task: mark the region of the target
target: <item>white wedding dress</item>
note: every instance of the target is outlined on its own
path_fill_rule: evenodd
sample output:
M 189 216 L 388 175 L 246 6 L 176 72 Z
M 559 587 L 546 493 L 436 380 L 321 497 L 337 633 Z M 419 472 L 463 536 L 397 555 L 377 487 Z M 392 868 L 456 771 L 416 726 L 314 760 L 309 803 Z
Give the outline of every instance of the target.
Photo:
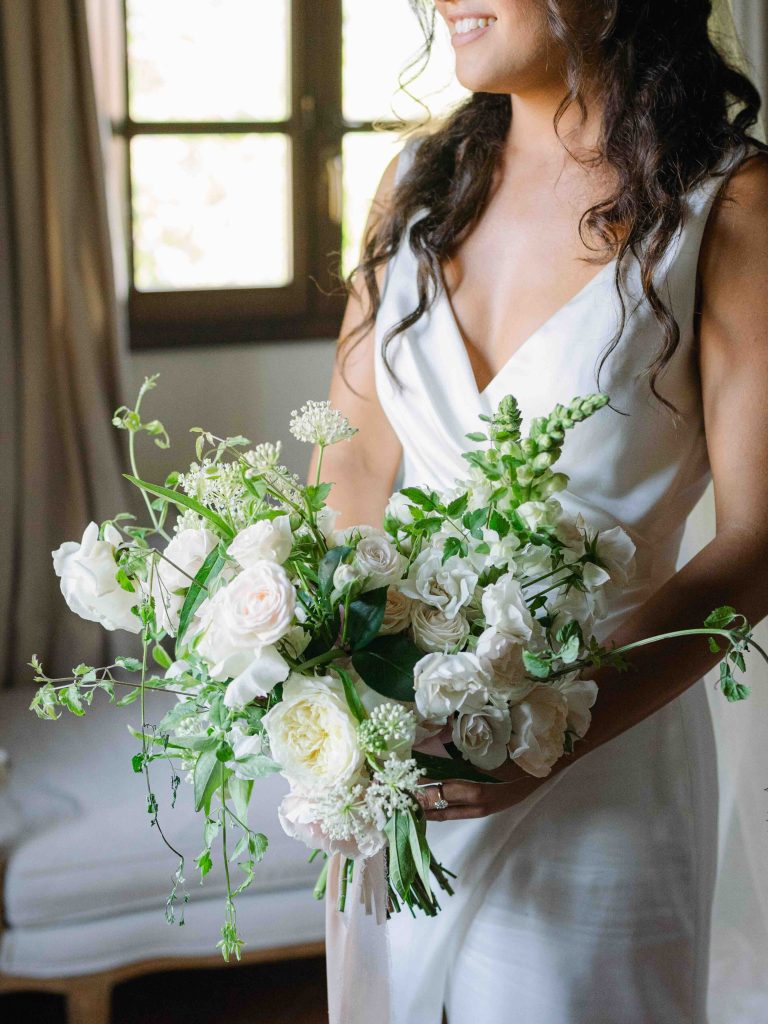
M 450 1024 L 705 1024 L 710 915 L 717 856 L 717 780 L 714 738 L 703 681 L 661 710 L 558 775 L 520 807 L 482 819 L 431 824 L 428 836 L 439 860 L 458 875 L 456 896 L 442 898 L 443 912 L 433 920 L 398 913 L 390 922 L 392 1024 L 440 1024 L 444 1005 Z M 612 403 L 568 433 L 560 466 L 571 480 L 561 502 L 602 529 L 621 524 L 637 545 L 637 575 L 598 632 L 605 636 L 674 573 L 684 523 L 710 480 L 694 341 L 694 309 L 698 254 L 709 210 L 722 180 L 713 178 L 688 197 L 685 222 L 658 274 L 681 328 L 681 342 L 659 386 L 684 417 L 679 427 L 652 396 L 642 371 L 659 345 L 660 329 L 641 291 L 638 262 L 633 256 L 622 268 L 630 315 L 621 342 L 605 365 L 600 384 Z M 478 415 L 491 412 L 505 394 L 515 394 L 527 424 L 559 403 L 596 390 L 595 363 L 617 326 L 618 306 L 611 263 L 535 331 L 480 393 L 446 294 L 440 293 L 429 313 L 391 343 L 389 356 L 398 382 L 391 379 L 380 356 L 383 334 L 416 306 L 416 260 L 406 242 L 390 263 L 377 322 L 377 392 L 403 447 L 403 485 L 427 484 L 445 489 L 465 473 L 466 433 L 481 428 Z M 399 175 L 404 173 L 413 154 L 409 144 L 400 159 Z

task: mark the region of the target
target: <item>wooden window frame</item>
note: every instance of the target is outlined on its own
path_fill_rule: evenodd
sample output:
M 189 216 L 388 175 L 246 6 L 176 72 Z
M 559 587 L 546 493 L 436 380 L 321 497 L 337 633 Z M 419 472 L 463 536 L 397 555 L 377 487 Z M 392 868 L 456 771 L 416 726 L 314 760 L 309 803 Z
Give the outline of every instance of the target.
M 113 135 L 123 143 L 125 217 L 129 295 L 130 348 L 135 349 L 204 346 L 274 340 L 335 338 L 340 326 L 345 298 L 338 276 L 342 250 L 341 157 L 344 135 L 373 129 L 372 122 L 345 123 L 342 108 L 342 0 L 293 0 L 291 34 L 291 111 L 286 122 L 136 122 L 129 116 L 127 43 L 123 32 L 122 49 L 123 73 L 121 115 L 112 122 Z M 131 213 L 130 140 L 139 135 L 206 133 L 246 134 L 256 132 L 286 133 L 292 142 L 293 281 L 285 287 L 150 291 L 138 291 L 133 282 L 133 235 Z M 127 0 L 121 0 L 124 27 L 127 23 Z

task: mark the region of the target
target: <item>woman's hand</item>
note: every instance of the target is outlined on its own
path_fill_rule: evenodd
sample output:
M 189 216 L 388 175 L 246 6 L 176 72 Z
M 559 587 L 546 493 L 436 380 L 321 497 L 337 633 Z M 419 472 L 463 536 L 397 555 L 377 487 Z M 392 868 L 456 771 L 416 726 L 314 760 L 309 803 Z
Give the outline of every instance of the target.
M 450 780 L 439 782 L 428 780 L 418 789 L 418 798 L 428 821 L 438 821 L 483 817 L 503 811 L 522 801 L 539 787 L 545 780 L 529 775 L 513 762 L 509 760 L 504 766 L 491 774 L 506 781 L 495 784 Z M 449 806 L 435 810 L 435 804 L 442 798 Z

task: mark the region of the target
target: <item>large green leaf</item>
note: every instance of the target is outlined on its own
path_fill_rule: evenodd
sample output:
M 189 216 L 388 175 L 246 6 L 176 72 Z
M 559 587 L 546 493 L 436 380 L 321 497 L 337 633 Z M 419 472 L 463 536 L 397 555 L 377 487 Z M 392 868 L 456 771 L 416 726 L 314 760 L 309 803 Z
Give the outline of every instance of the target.
M 239 776 L 248 779 L 257 779 L 279 771 L 281 767 L 275 761 L 263 754 L 253 754 L 237 759 L 233 762 Z
M 369 687 L 387 698 L 402 701 L 413 701 L 415 697 L 413 681 L 413 672 L 415 664 L 425 655 L 404 635 L 377 637 L 366 649 L 353 653 L 352 660 L 354 667 Z
M 412 857 L 414 861 L 417 873 L 423 884 L 428 896 L 432 898 L 430 873 L 431 853 L 426 836 L 426 820 L 422 817 L 417 818 L 411 812 L 408 816 L 409 822 L 409 840 Z
M 333 665 L 333 670 L 341 679 L 348 707 L 359 723 L 363 721 L 368 717 L 366 711 L 358 694 L 353 681 L 349 673 L 337 665 Z
M 230 540 L 234 538 L 235 532 L 224 519 L 203 505 L 198 501 L 178 491 L 159 485 L 147 482 L 129 474 L 124 474 L 124 477 L 140 489 L 147 491 L 172 503 L 192 510 L 212 523 L 226 539 Z
M 198 812 L 204 805 L 205 796 L 211 779 L 219 769 L 223 767 L 217 758 L 216 753 L 218 745 L 218 739 L 211 737 L 200 752 L 194 768 L 193 779 L 195 808 Z M 207 805 L 210 806 L 210 798 Z
M 345 632 L 347 642 L 353 651 L 359 650 L 366 647 L 377 637 L 383 621 L 385 612 L 388 587 L 380 588 L 363 593 L 360 597 L 350 603 L 347 611 L 348 619 Z
M 182 641 L 192 617 L 204 599 L 207 589 L 206 585 L 213 582 L 226 563 L 226 559 L 220 547 L 216 547 L 208 555 L 195 576 L 193 581 L 187 591 L 180 614 L 177 635 L 177 644 Z
M 389 872 L 390 880 L 394 888 L 408 905 L 412 900 L 410 890 L 417 873 L 417 869 L 411 852 L 410 837 L 410 814 L 396 810 L 387 823 L 384 830 L 389 843 L 388 854 Z

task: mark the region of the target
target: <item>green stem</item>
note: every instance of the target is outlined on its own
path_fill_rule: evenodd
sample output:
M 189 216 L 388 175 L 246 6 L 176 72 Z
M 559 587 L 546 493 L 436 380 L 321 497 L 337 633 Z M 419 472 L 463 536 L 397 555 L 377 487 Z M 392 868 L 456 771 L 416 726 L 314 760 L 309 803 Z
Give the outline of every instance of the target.
M 308 669 L 327 664 L 339 658 L 344 657 L 348 654 L 343 648 L 335 648 L 327 652 L 314 658 L 300 664 L 296 668 L 296 672 L 301 673 Z
M 321 444 L 319 446 L 319 452 L 316 473 L 315 482 L 315 486 L 319 486 L 321 481 L 321 471 L 325 448 L 325 445 Z
M 148 495 L 143 488 L 140 488 L 142 495 L 153 525 L 154 531 L 167 540 L 171 539 L 159 522 L 157 518 Z M 129 432 L 129 458 L 133 476 L 138 479 L 142 479 L 139 473 L 136 459 L 135 444 L 136 431 L 131 429 Z M 145 393 L 143 387 L 139 392 L 134 411 L 140 423 L 140 408 Z

